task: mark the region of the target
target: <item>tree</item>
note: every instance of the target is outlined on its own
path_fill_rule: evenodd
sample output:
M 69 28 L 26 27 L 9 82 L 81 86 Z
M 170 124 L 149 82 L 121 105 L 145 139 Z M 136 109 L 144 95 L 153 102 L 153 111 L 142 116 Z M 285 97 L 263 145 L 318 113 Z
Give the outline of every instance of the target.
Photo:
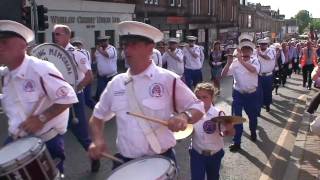
M 296 15 L 295 17 L 297 20 L 299 28 L 299 33 L 301 34 L 306 27 L 308 27 L 308 26 L 312 19 L 311 14 L 310 15 L 309 11 L 305 10 L 300 10 Z
M 318 20 L 313 20 L 311 23 L 311 24 L 314 28 L 315 31 L 316 29 L 319 33 L 320 29 L 320 21 Z

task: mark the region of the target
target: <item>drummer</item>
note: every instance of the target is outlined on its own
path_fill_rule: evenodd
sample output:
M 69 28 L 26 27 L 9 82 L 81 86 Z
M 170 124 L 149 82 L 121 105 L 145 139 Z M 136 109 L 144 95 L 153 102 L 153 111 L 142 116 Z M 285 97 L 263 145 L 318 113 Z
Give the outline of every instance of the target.
M 211 83 L 198 83 L 194 91 L 197 98 L 203 101 L 206 114 L 205 114 L 201 120 L 194 124 L 194 130 L 192 138 L 191 148 L 189 152 L 190 154 L 191 180 L 205 180 L 205 173 L 208 180 L 215 180 L 219 179 L 219 172 L 222 159 L 224 155 L 223 146 L 224 148 L 223 136 L 221 135 L 222 131 L 224 135 L 233 135 L 234 129 L 231 122 L 226 124 L 222 123 L 221 126 L 218 123 L 211 121 L 212 118 L 225 115 L 226 114 L 214 105 L 214 98 L 215 94 L 214 87 Z
M 74 60 L 77 65 L 78 80 L 76 83 L 76 91 L 79 102 L 73 105 L 73 111 L 76 113 L 70 113 L 69 119 L 69 123 L 68 127 L 70 128 L 72 132 L 85 150 L 87 151 L 91 142 L 89 135 L 88 128 L 88 120 L 86 119 L 85 108 L 85 100 L 83 90 L 86 86 L 92 82 L 93 78 L 91 67 L 90 63 L 87 57 L 81 51 L 70 44 L 71 33 L 71 29 L 66 25 L 61 24 L 57 24 L 53 27 L 54 35 L 54 42 L 64 48 L 71 56 Z M 91 172 L 97 172 L 100 167 L 100 161 L 95 160 L 91 160 Z M 73 114 L 75 114 L 77 121 L 74 120 Z
M 257 137 L 256 133 L 257 125 L 257 119 L 260 108 L 260 102 L 259 95 L 257 90 L 258 86 L 258 72 L 260 72 L 260 64 L 256 56 L 252 56 L 253 50 L 255 49 L 255 45 L 251 42 L 245 41 L 239 44 L 240 51 L 237 52 L 237 57 L 233 61 L 233 56 L 228 56 L 227 64 L 225 66 L 222 72 L 222 77 L 228 75 L 233 75 L 234 80 L 232 96 L 233 97 L 232 108 L 232 114 L 238 116 L 242 116 L 242 110 L 244 109 L 249 118 L 249 126 L 251 134 L 251 140 L 256 141 Z M 233 139 L 234 143 L 229 148 L 231 152 L 238 152 L 241 148 L 241 138 L 243 131 L 243 124 L 239 124 L 235 125 L 236 133 Z
M 53 64 L 47 61 L 43 61 L 26 54 L 27 44 L 34 39 L 34 35 L 32 31 L 20 23 L 8 20 L 0 20 L 0 63 L 8 66 L 2 73 L 3 98 L 1 100 L 2 106 L 5 113 L 8 118 L 9 130 L 9 137 L 6 139 L 5 144 L 9 143 L 17 139 L 30 135 L 40 137 L 45 143 L 53 159 L 58 158 L 60 161 L 57 167 L 62 174 L 63 172 L 63 162 L 65 158 L 64 149 L 64 142 L 63 135 L 67 129 L 69 107 L 74 103 L 78 102 L 76 95 L 72 87 L 64 80 L 62 75 Z
M 90 120 L 90 125 L 93 141 L 89 149 L 89 153 L 92 158 L 97 159 L 101 158 L 102 154 L 109 151 L 105 140 L 105 136 L 103 132 L 105 122 L 109 121 L 115 113 L 117 124 L 117 147 L 119 151 L 115 156 L 126 162 L 131 160 L 137 158 L 159 154 L 175 160 L 175 156 L 173 148 L 176 143 L 172 132 L 186 129 L 188 123 L 195 123 L 202 117 L 204 110 L 202 102 L 198 100 L 190 89 L 180 80 L 178 75 L 165 69 L 156 66 L 150 58 L 153 49 L 156 42 L 163 40 L 163 33 L 154 27 L 140 22 L 132 21 L 124 21 L 119 24 L 118 29 L 124 49 L 125 55 L 128 60 L 129 68 L 127 72 L 115 76 L 112 81 L 108 84 L 99 101 L 96 105 L 92 116 Z M 129 115 L 125 112 L 129 111 L 143 114 L 146 116 L 164 120 L 168 122 L 168 127 Z M 114 162 L 114 168 L 120 165 Z M 177 113 L 173 115 L 175 108 Z

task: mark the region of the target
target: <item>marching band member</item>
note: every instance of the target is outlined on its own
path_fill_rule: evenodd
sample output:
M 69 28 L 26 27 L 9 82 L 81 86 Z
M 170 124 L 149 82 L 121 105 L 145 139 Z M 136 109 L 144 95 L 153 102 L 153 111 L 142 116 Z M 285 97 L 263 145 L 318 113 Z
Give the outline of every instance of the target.
M 110 80 L 117 74 L 118 74 L 117 67 L 117 51 L 115 47 L 110 44 L 109 43 L 110 36 L 99 36 L 98 38 L 98 42 L 95 53 L 94 52 L 95 59 L 97 63 L 97 68 L 98 72 L 97 77 L 97 86 L 95 98 L 98 102 L 101 94 L 107 85 Z
M 3 109 L 8 118 L 9 130 L 9 136 L 4 144 L 10 143 L 18 138 L 24 137 L 29 135 L 33 135 L 41 138 L 45 143 L 53 159 L 59 158 L 60 162 L 56 165 L 62 175 L 63 173 L 63 163 L 65 159 L 63 134 L 67 131 L 69 108 L 72 104 L 78 102 L 76 95 L 72 87 L 64 80 L 62 75 L 54 65 L 47 61 L 42 61 L 35 57 L 26 55 L 27 43 L 32 41 L 35 38 L 33 32 L 22 24 L 8 20 L 0 20 L 0 64 L 6 65 L 8 72 L 2 77 L 3 95 L 1 101 Z
M 237 54 L 237 58 L 233 60 L 233 56 L 228 56 L 227 63 L 222 72 L 222 76 L 233 75 L 234 80 L 232 98 L 233 96 L 232 109 L 232 114 L 238 116 L 242 116 L 242 109 L 244 109 L 249 118 L 249 126 L 251 134 L 251 140 L 256 142 L 257 134 L 256 136 L 257 123 L 257 119 L 260 107 L 259 95 L 257 91 L 258 85 L 258 74 L 260 71 L 260 65 L 257 58 L 253 57 L 252 54 L 255 47 L 253 43 L 248 41 L 240 42 L 239 46 L 240 50 Z M 236 132 L 233 139 L 234 143 L 229 147 L 231 152 L 238 152 L 241 148 L 241 138 L 243 130 L 243 126 L 243 124 L 235 125 Z
M 53 28 L 54 36 L 54 42 L 64 48 L 73 58 L 76 64 L 77 64 L 78 82 L 76 82 L 76 91 L 79 102 L 73 105 L 74 110 L 77 121 L 73 120 L 73 113 L 70 113 L 69 122 L 69 127 L 80 143 L 85 150 L 87 151 L 91 142 L 89 135 L 88 128 L 88 121 L 86 120 L 84 99 L 83 88 L 92 82 L 93 76 L 91 70 L 91 66 L 86 56 L 79 50 L 74 47 L 70 44 L 71 30 L 67 25 L 60 24 L 56 24 Z M 97 172 L 100 167 L 100 161 L 95 160 L 91 160 L 91 172 Z
M 162 55 L 160 51 L 158 49 L 154 48 L 152 53 L 150 57 L 157 66 L 162 67 L 163 64 L 162 59 Z
M 259 77 L 259 81 L 261 86 L 260 91 L 261 89 L 262 106 L 265 105 L 266 111 L 269 112 L 270 110 L 270 106 L 272 102 L 272 95 L 273 71 L 275 67 L 275 53 L 273 49 L 267 47 L 270 42 L 269 38 L 263 38 L 265 39 L 260 39 L 256 42 L 261 46 L 257 52 L 259 61 L 261 66 L 260 68 Z
M 234 129 L 231 123 L 222 123 L 220 129 L 218 124 L 218 123 L 212 121 L 211 119 L 218 116 L 224 116 L 225 113 L 213 105 L 215 92 L 214 91 L 214 86 L 210 83 L 198 83 L 194 91 L 197 98 L 201 100 L 204 104 L 206 114 L 198 122 L 194 124 L 194 131 L 192 137 L 191 149 L 189 150 L 190 156 L 191 178 L 193 180 L 205 180 L 205 173 L 208 180 L 218 180 L 221 163 L 224 153 L 223 146 L 224 148 L 223 136 L 222 137 L 219 130 L 223 131 L 224 135 L 231 135 L 234 133 Z
M 74 38 L 72 39 L 71 40 L 71 44 L 75 47 L 79 49 L 80 51 L 81 52 L 88 58 L 90 66 L 92 63 L 92 61 L 91 56 L 89 51 L 83 47 L 83 41 L 79 38 Z M 93 99 L 91 97 L 91 89 L 92 87 L 90 82 L 84 89 L 85 104 L 91 109 L 93 109 L 95 105 L 95 103 Z
M 120 158 L 125 162 L 129 161 L 133 159 L 149 155 L 161 154 L 175 161 L 175 157 L 173 147 L 177 144 L 172 132 L 175 131 L 183 130 L 187 127 L 187 123 L 196 123 L 202 116 L 204 111 L 202 102 L 197 99 L 193 93 L 180 79 L 176 74 L 157 66 L 150 58 L 155 43 L 163 39 L 163 33 L 155 27 L 144 23 L 133 21 L 125 21 L 118 24 L 118 30 L 124 49 L 130 67 L 127 72 L 117 75 L 113 79 L 107 86 L 95 108 L 92 116 L 90 120 L 90 125 L 93 141 L 90 146 L 89 151 L 90 156 L 95 159 L 100 159 L 104 153 L 108 151 L 103 132 L 105 122 L 110 120 L 115 114 L 117 123 L 117 146 L 119 153 L 115 155 Z M 126 112 L 134 112 L 164 120 L 168 122 L 168 127 L 133 116 Z M 117 167 L 120 164 L 115 162 L 113 168 Z M 175 112 L 179 112 L 175 115 L 171 115 Z
M 178 43 L 179 43 L 177 38 L 169 38 L 168 42 L 169 44 L 169 46 L 165 53 L 164 52 L 163 57 L 162 57 L 164 65 L 166 62 L 167 66 L 167 69 L 178 74 L 181 78 L 183 75 L 184 71 L 184 67 L 183 54 L 182 50 L 178 48 Z
M 197 37 L 193 36 L 187 36 L 188 45 L 183 48 L 183 51 L 185 63 L 185 70 L 184 74 L 186 83 L 189 88 L 195 87 L 198 83 L 202 82 L 203 79 L 201 70 L 203 65 L 203 60 L 201 53 L 203 54 L 202 49 L 201 47 L 195 44 Z

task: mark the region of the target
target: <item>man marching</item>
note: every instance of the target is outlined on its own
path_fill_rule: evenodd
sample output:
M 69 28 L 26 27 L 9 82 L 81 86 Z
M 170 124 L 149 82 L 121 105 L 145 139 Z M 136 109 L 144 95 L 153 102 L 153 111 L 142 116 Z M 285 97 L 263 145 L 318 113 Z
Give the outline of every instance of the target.
M 268 48 L 269 42 L 270 44 L 269 38 L 263 38 L 265 39 L 260 39 L 256 42 L 260 45 L 260 49 L 257 51 L 258 57 L 261 67 L 259 74 L 259 84 L 261 85 L 260 89 L 262 97 L 262 106 L 264 105 L 268 113 L 270 110 L 270 106 L 272 102 L 272 91 L 273 75 L 273 71 L 275 67 L 275 53 L 272 49 Z
M 0 20 L 0 63 L 7 66 L 7 71 L 2 78 L 3 94 L 1 101 L 2 106 L 5 113 L 8 118 L 9 130 L 9 136 L 6 140 L 5 144 L 9 143 L 19 138 L 25 137 L 30 135 L 40 137 L 45 143 L 53 159 L 60 159 L 57 167 L 62 175 L 63 173 L 63 163 L 65 159 L 63 134 L 67 131 L 69 108 L 72 104 L 78 102 L 76 95 L 72 87 L 64 80 L 62 75 L 54 65 L 47 61 L 43 61 L 31 56 L 26 55 L 27 43 L 32 41 L 35 38 L 33 32 L 22 24 L 8 20 Z

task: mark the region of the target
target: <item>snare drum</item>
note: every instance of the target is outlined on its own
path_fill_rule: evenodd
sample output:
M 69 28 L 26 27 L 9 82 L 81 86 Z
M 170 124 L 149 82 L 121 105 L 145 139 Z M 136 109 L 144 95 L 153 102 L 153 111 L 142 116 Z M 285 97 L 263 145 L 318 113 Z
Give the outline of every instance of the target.
M 176 180 L 178 175 L 177 170 L 177 169 L 174 162 L 168 158 L 167 158 L 163 156 L 152 156 L 150 157 L 138 158 L 120 166 L 113 171 L 111 173 L 107 180 Z
M 41 139 L 34 137 L 30 137 L 26 138 L 20 139 L 9 144 L 0 149 L 0 180 L 52 180 L 59 179 L 59 174 L 52 160 L 50 155 Z

